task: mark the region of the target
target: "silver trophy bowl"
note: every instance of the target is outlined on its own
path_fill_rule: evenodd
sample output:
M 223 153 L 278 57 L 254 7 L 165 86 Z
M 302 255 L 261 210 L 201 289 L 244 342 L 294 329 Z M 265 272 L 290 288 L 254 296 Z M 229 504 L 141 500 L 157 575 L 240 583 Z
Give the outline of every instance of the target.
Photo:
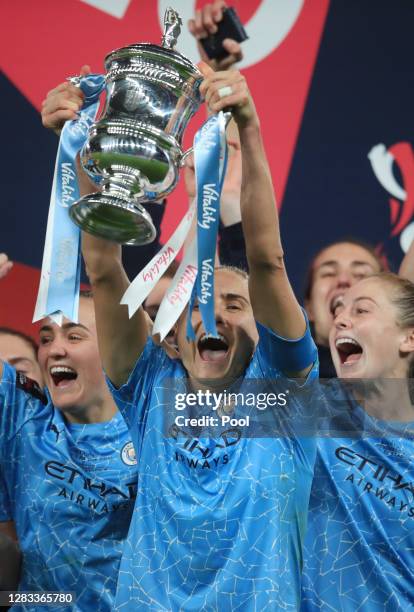
M 202 102 L 198 88 L 204 77 L 194 64 L 174 49 L 180 30 L 181 20 L 175 11 L 168 9 L 165 18 L 165 27 L 162 46 L 146 43 L 133 45 L 113 51 L 105 59 L 107 90 L 105 107 L 99 120 L 90 127 L 87 141 L 81 152 L 81 162 L 86 171 L 92 176 L 101 178 L 103 191 L 85 196 L 72 205 L 70 212 L 71 219 L 86 232 L 124 244 L 143 245 L 154 240 L 156 232 L 150 216 L 139 202 L 160 200 L 172 191 L 177 184 L 180 168 L 186 154 L 182 152 L 182 138 L 188 123 Z

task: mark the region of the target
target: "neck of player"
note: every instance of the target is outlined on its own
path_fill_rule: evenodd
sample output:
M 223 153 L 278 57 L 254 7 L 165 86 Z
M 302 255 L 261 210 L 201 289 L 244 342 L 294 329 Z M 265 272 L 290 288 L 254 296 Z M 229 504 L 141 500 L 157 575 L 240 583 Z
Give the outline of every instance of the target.
M 61 410 L 65 418 L 69 423 L 78 424 L 87 424 L 108 422 L 114 417 L 117 412 L 117 408 L 108 390 L 108 393 L 96 400 L 91 404 L 87 406 L 75 406 Z

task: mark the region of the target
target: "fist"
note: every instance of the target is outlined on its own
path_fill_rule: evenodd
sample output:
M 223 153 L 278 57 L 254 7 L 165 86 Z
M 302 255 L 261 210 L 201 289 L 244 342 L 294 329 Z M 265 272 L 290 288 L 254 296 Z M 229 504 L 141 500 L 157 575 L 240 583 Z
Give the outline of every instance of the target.
M 63 127 L 66 121 L 72 120 L 77 118 L 77 114 L 83 105 L 84 95 L 81 89 L 67 81 L 48 92 L 45 100 L 43 101 L 41 114 L 43 126 L 54 131 L 59 133 Z M 90 67 L 86 65 L 81 68 L 80 75 L 85 76 L 90 73 Z
M 224 71 L 214 72 L 202 62 L 199 66 L 205 77 L 200 87 L 200 91 L 204 98 L 211 112 L 217 113 L 222 110 L 231 110 L 234 118 L 239 128 L 251 125 L 258 125 L 258 119 L 254 104 L 249 91 L 245 77 L 238 71 Z
M 227 38 L 223 42 L 223 46 L 228 54 L 225 58 L 218 60 L 208 58 L 202 46 L 199 41 L 217 32 L 219 23 L 223 20 L 223 11 L 226 7 L 225 0 L 216 0 L 214 3 L 205 5 L 201 10 L 197 10 L 194 19 L 189 20 L 188 25 L 189 31 L 198 40 L 198 47 L 201 59 L 211 66 L 213 70 L 226 70 L 243 59 L 243 55 L 241 46 L 237 41 Z

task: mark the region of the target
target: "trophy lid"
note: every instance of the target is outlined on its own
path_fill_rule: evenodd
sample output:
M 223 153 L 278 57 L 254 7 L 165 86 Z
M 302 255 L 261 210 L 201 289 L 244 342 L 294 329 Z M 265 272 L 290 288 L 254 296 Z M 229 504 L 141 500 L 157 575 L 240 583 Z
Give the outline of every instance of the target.
M 164 31 L 162 39 L 162 46 L 150 43 L 142 43 L 130 45 L 122 48 L 117 49 L 108 54 L 105 59 L 105 69 L 109 70 L 113 61 L 125 60 L 134 58 L 138 61 L 142 60 L 161 64 L 165 67 L 169 65 L 184 76 L 193 75 L 202 78 L 202 75 L 197 66 L 182 54 L 175 50 L 176 43 L 181 31 L 182 21 L 177 11 L 169 7 L 165 12 L 164 21 Z
M 170 64 L 179 69 L 184 69 L 188 72 L 202 76 L 197 66 L 186 57 L 177 51 L 170 49 L 151 43 L 140 43 L 131 45 L 114 50 L 107 55 L 105 59 L 105 69 L 108 70 L 113 61 L 125 60 L 131 58 L 136 58 L 143 57 L 143 58 L 164 64 Z

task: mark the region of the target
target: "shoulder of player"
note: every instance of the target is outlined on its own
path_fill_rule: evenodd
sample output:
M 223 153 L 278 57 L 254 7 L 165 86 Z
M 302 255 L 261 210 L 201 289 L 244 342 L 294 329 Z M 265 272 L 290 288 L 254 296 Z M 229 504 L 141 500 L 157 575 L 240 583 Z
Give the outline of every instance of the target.
M 50 403 L 47 396 L 42 390 L 37 383 L 20 374 L 7 364 L 5 364 L 3 370 L 3 375 L 0 382 L 0 436 L 2 439 L 1 451 L 4 453 L 15 452 L 7 445 L 15 440 L 17 435 L 26 424 L 36 422 L 45 424 L 49 420 L 44 417 L 50 412 Z
M 16 388 L 20 389 L 30 396 L 40 401 L 43 405 L 47 405 L 48 401 L 47 397 L 45 393 L 42 389 L 37 382 L 27 377 L 23 374 L 19 372 L 16 372 Z
M 7 365 L 0 360 L 0 383 L 15 389 L 19 394 L 23 392 L 27 397 L 28 399 L 32 398 L 38 401 L 43 405 L 47 405 L 48 401 L 47 395 L 42 389 L 37 382 L 29 378 L 22 373 L 15 371 L 13 367 Z

